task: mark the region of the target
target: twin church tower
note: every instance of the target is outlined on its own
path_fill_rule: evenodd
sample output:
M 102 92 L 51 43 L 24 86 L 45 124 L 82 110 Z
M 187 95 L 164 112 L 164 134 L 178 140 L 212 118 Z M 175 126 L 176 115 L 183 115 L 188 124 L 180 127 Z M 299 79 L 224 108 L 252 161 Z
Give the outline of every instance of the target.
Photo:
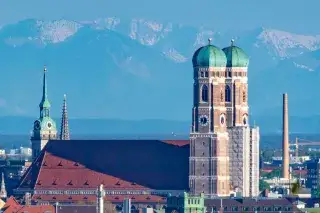
M 54 140 L 58 139 L 63 140 L 69 140 L 69 136 L 68 119 L 67 114 L 66 95 L 64 96 L 64 100 L 62 112 L 61 127 L 60 135 L 58 137 L 56 122 L 50 117 L 50 111 L 51 105 L 48 98 L 47 91 L 47 81 L 46 76 L 47 70 L 45 66 L 44 70 L 43 79 L 42 98 L 39 105 L 40 111 L 40 115 L 38 119 L 34 122 L 33 129 L 31 137 L 33 159 L 35 159 L 40 153 L 49 140 Z
M 259 128 L 249 126 L 248 85 L 248 70 L 249 58 L 242 49 L 234 45 L 233 40 L 230 46 L 221 50 L 212 44 L 210 39 L 209 44 L 200 48 L 194 53 L 192 61 L 194 71 L 192 125 L 190 136 L 189 179 L 189 186 L 191 193 L 196 194 L 204 193 L 208 197 L 228 196 L 233 192 L 239 192 L 245 197 L 254 197 L 259 195 Z M 40 105 L 40 116 L 34 123 L 33 134 L 31 138 L 32 143 L 33 159 L 37 157 L 42 149 L 50 139 L 57 139 L 57 128 L 55 122 L 50 116 L 50 103 L 47 96 L 46 67 L 43 78 L 43 93 Z M 62 117 L 60 139 L 65 140 L 69 139 L 69 135 L 66 108 L 66 101 L 64 101 Z
M 259 130 L 257 127 L 249 128 L 248 85 L 248 78 L 247 74 L 249 61 L 249 58 L 242 49 L 234 45 L 234 41 L 231 42 L 231 46 L 221 49 L 211 44 L 211 40 L 209 38 L 209 44 L 200 48 L 194 53 L 192 61 L 194 72 L 194 81 L 193 88 L 194 94 L 192 116 L 192 126 L 190 137 L 189 178 L 189 186 L 192 193 L 196 194 L 203 193 L 207 196 L 211 197 L 220 196 L 228 196 L 233 192 L 240 192 L 242 196 L 249 197 L 257 196 L 259 192 Z

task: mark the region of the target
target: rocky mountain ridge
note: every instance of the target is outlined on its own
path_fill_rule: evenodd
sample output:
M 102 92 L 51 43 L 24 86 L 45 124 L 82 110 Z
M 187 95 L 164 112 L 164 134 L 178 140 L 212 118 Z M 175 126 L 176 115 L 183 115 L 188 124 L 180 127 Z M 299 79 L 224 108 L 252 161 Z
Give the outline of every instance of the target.
M 230 44 L 230 39 L 234 38 L 237 45 L 243 48 L 250 56 L 249 79 L 249 93 L 250 110 L 253 117 L 268 114 L 278 114 L 281 109 L 281 92 L 290 91 L 289 97 L 293 104 L 291 111 L 295 116 L 315 115 L 320 105 L 317 101 L 310 107 L 304 103 L 313 101 L 313 97 L 317 94 L 311 85 L 316 85 L 319 80 L 319 61 L 320 35 L 299 35 L 274 29 L 260 28 L 250 31 L 234 33 L 228 32 L 220 32 L 204 27 L 198 28 L 171 23 L 162 23 L 141 19 L 125 20 L 111 17 L 89 21 L 76 22 L 68 20 L 45 21 L 28 19 L 14 24 L 3 26 L 0 30 L 0 115 L 20 115 L 33 116 L 37 115 L 37 107 L 40 97 L 42 66 L 47 63 L 49 72 L 49 96 L 53 103 L 53 114 L 59 117 L 62 97 L 65 92 L 70 96 L 71 114 L 76 117 L 96 117 L 136 119 L 162 118 L 172 120 L 189 120 L 192 101 L 192 66 L 190 60 L 194 51 L 200 46 L 206 44 L 209 37 L 213 38 L 213 43 L 221 48 Z

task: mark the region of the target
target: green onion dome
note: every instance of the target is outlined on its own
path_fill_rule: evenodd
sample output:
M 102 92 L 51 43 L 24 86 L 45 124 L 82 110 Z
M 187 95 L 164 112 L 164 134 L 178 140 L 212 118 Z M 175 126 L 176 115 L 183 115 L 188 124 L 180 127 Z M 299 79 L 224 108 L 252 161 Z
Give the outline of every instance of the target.
M 194 54 L 192 59 L 193 67 L 226 67 L 227 60 L 226 57 L 225 53 L 222 50 L 215 46 L 210 44 L 211 40 L 210 38 L 209 40 L 209 44 L 205 46 L 199 48 Z
M 224 48 L 221 50 L 225 53 L 227 60 L 227 67 L 248 67 L 249 62 L 249 58 L 247 54 L 240 48 L 236 46 L 233 45 L 234 41 L 233 39 L 231 42 L 231 46 Z

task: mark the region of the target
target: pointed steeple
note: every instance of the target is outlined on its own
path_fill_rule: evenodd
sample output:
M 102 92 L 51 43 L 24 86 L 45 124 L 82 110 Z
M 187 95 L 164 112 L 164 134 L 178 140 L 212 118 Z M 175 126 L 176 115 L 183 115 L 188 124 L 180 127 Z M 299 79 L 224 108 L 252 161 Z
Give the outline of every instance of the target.
M 42 98 L 42 99 L 39 105 L 40 109 L 40 118 L 47 117 L 51 116 L 50 115 L 50 109 L 51 105 L 48 99 L 47 90 L 47 85 L 46 74 L 47 70 L 45 65 L 44 70 L 43 81 Z
M 1 189 L 0 194 L 0 198 L 5 199 L 7 198 L 7 193 L 5 185 L 4 177 L 4 173 L 2 173 Z
M 69 130 L 68 121 L 67 109 L 66 94 L 64 95 L 64 99 L 62 111 L 61 127 L 60 136 L 60 140 L 70 140 Z

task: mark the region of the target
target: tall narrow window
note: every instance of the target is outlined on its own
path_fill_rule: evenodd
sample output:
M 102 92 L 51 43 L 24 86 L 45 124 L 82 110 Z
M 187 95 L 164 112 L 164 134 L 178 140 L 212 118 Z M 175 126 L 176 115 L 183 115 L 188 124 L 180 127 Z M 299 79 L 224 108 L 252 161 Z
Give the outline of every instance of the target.
M 247 97 L 246 99 L 246 93 L 247 92 L 243 91 L 243 102 L 246 102 Z
M 208 87 L 205 85 L 203 85 L 201 90 L 202 96 L 201 95 L 202 98 L 203 103 L 204 102 L 208 102 Z
M 225 102 L 231 102 L 231 91 L 229 85 L 226 85 L 225 92 Z

